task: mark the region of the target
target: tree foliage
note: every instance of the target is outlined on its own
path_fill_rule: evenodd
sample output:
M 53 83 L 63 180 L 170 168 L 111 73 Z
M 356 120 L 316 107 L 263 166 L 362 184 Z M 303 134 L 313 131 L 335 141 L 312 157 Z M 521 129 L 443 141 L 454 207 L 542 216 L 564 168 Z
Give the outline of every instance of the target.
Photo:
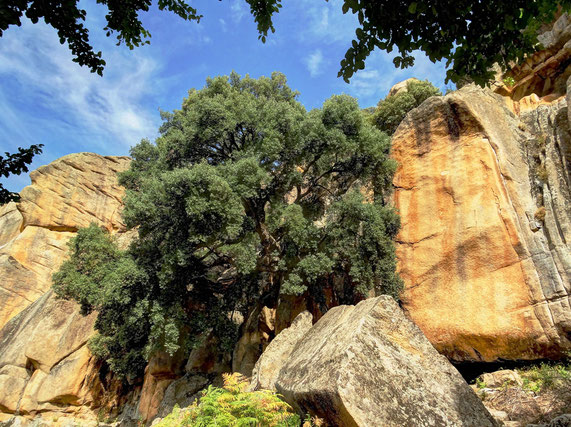
M 414 65 L 413 51 L 423 51 L 432 62 L 446 59 L 450 68 L 447 72 L 447 79 L 456 83 L 466 75 L 482 86 L 494 76 L 490 69 L 496 63 L 506 70 L 510 62 L 523 59 L 524 55 L 536 50 L 538 30 L 542 24 L 551 22 L 559 7 L 566 11 L 570 10 L 571 2 L 564 0 L 559 1 L 547 0 L 518 0 L 512 1 L 498 0 L 482 1 L 464 0 L 452 2 L 443 0 L 427 0 L 423 1 L 409 0 L 398 2 L 383 0 L 344 0 L 343 13 L 350 11 L 358 16 L 360 26 L 356 31 L 356 37 L 341 63 L 340 75 L 347 81 L 358 70 L 364 68 L 367 56 L 376 48 L 388 51 L 399 51 L 394 60 L 395 67 L 405 68 Z
M 5 152 L 5 157 L 0 155 L 0 176 L 8 177 L 12 174 L 20 175 L 23 172 L 28 172 L 28 165 L 32 162 L 34 155 L 42 153 L 43 144 L 39 144 L 37 145 L 32 145 L 28 148 L 23 148 L 19 147 L 17 153 L 11 153 Z M 12 201 L 19 201 L 19 195 L 4 188 L 0 182 L 0 205 Z
M 366 121 L 355 99 L 345 95 L 329 98 L 321 108 L 306 112 L 282 74 L 274 73 L 271 78 L 241 78 L 235 74 L 209 79 L 203 89 L 190 91 L 180 110 L 163 114 L 164 121 L 155 144 L 145 140 L 133 148 L 131 168 L 121 175 L 120 182 L 127 188 L 123 217 L 129 227 L 138 229 L 138 238 L 128 253 L 135 263 L 110 249 L 94 248 L 79 236 L 72 247 L 72 257 L 53 278 L 59 294 L 80 301 L 85 308 L 99 309 L 98 329 L 109 358 L 120 360 L 133 349 L 147 357 L 158 348 L 176 352 L 185 336 L 195 336 L 209 328 L 231 350 L 237 330 L 228 313 L 238 311 L 247 316 L 256 302 L 273 306 L 280 294 L 304 294 L 323 304 L 323 288 L 334 288 L 339 301 L 349 303 L 366 296 L 371 289 L 397 297 L 402 285 L 396 273 L 393 240 L 399 228 L 399 219 L 393 208 L 384 203 L 396 164 L 389 157 L 390 138 Z M 129 342 L 132 338 L 131 321 L 135 322 L 134 331 L 140 331 L 141 341 Z M 139 272 L 130 271 L 136 263 Z
M 415 108 L 431 96 L 436 96 L 441 95 L 440 90 L 427 81 L 411 81 L 407 83 L 406 90 L 384 99 L 379 102 L 371 117 L 374 124 L 382 131 L 392 135 L 395 131 L 408 112 Z

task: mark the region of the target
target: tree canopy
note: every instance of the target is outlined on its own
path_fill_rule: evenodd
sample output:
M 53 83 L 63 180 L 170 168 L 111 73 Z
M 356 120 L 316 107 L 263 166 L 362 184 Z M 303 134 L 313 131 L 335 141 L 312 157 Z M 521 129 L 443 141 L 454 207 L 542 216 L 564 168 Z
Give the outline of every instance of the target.
M 372 122 L 382 131 L 392 135 L 395 131 L 408 112 L 417 107 L 430 97 L 441 95 L 440 90 L 427 81 L 409 81 L 406 86 L 406 90 L 380 100 L 376 108 L 372 113 L 371 118 Z
M 433 61 L 446 60 L 449 67 L 446 78 L 456 83 L 467 76 L 483 86 L 493 76 L 490 69 L 495 62 L 505 70 L 511 61 L 518 61 L 537 48 L 537 34 L 541 25 L 552 21 L 558 11 L 570 11 L 571 0 L 495 0 L 485 1 L 463 0 L 452 2 L 445 0 L 406 0 L 398 2 L 385 0 L 343 0 L 342 12 L 357 15 L 359 24 L 355 37 L 340 64 L 339 76 L 348 81 L 356 71 L 365 68 L 365 60 L 373 50 L 398 51 L 393 64 L 404 69 L 414 64 L 413 52 L 422 51 Z M 11 25 L 19 25 L 24 14 L 35 23 L 41 18 L 57 30 L 61 43 L 68 43 L 77 63 L 90 67 L 93 72 L 102 73 L 105 63 L 100 52 L 95 52 L 89 42 L 87 30 L 82 23 L 85 19 L 86 11 L 79 8 L 76 1 L 49 0 L 7 0 L 0 4 L 0 35 Z M 142 25 L 137 13 L 149 10 L 153 0 L 140 0 L 128 3 L 111 0 L 97 0 L 108 7 L 106 35 L 117 34 L 118 44 L 124 43 L 131 48 L 147 43 L 150 34 Z M 260 40 L 265 41 L 269 31 L 274 31 L 272 17 L 281 9 L 281 0 L 246 0 L 257 24 Z M 201 17 L 196 9 L 190 6 L 183 0 L 158 0 L 158 8 L 170 10 L 185 20 L 198 22 Z
M 13 174 L 19 175 L 23 172 L 28 172 L 28 165 L 32 162 L 33 156 L 42 152 L 43 144 L 38 144 L 25 148 L 18 147 L 18 153 L 11 153 L 5 152 L 5 157 L 0 155 L 0 176 L 8 177 Z M 18 193 L 11 192 L 3 187 L 3 186 L 0 182 L 0 205 L 12 201 L 18 201 L 19 197 Z
M 154 143 L 144 140 L 132 149 L 133 160 L 130 169 L 122 174 L 119 181 L 127 188 L 123 217 L 129 227 L 138 229 L 138 238 L 126 252 L 115 248 L 109 236 L 95 226 L 81 231 L 71 245 L 71 257 L 54 277 L 54 288 L 60 296 L 77 299 L 86 311 L 99 310 L 95 351 L 110 362 L 116 371 L 140 370 L 146 358 L 159 348 L 174 352 L 183 344 L 184 336 L 192 337 L 209 328 L 229 350 L 233 346 L 237 331 L 229 313 L 238 311 L 247 316 L 256 303 L 274 307 L 280 294 L 305 295 L 325 306 L 324 288 L 332 289 L 340 303 L 351 303 L 366 296 L 371 289 L 397 297 L 403 284 L 395 271 L 396 264 L 393 240 L 399 228 L 399 217 L 386 201 L 396 163 L 389 158 L 390 138 L 370 124 L 354 99 L 345 95 L 330 97 L 321 108 L 306 112 L 282 74 L 275 73 L 269 78 L 240 78 L 235 72 L 228 77 L 209 78 L 204 89 L 190 91 L 180 110 L 164 114 L 159 138 Z

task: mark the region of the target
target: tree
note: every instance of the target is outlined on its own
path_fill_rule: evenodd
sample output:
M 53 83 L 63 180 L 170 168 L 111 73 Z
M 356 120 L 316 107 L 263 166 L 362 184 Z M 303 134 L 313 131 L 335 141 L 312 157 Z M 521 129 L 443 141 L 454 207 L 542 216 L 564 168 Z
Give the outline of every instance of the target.
M 21 25 L 21 19 L 24 15 L 36 24 L 41 18 L 57 31 L 61 44 L 67 43 L 74 57 L 73 61 L 86 66 L 92 71 L 102 75 L 105 64 L 101 51 L 95 52 L 89 41 L 89 34 L 83 23 L 86 17 L 86 11 L 79 8 L 77 0 L 68 1 L 60 0 L 4 0 L 0 5 L 0 38 L 10 25 Z M 103 29 L 108 37 L 116 32 L 118 44 L 125 43 L 130 49 L 149 43 L 148 38 L 152 35 L 143 27 L 138 15 L 140 11 L 148 11 L 153 2 L 152 0 L 136 0 L 132 2 L 127 2 L 115 0 L 97 0 L 98 4 L 106 5 L 108 12 L 106 16 L 107 25 Z M 270 16 L 281 8 L 278 0 L 246 0 L 250 5 L 251 11 L 257 23 L 260 36 L 264 42 L 268 30 L 274 31 Z M 202 16 L 198 14 L 197 10 L 189 5 L 183 0 L 158 0 L 158 6 L 160 10 L 169 10 L 185 20 L 199 22 Z
M 32 162 L 33 156 L 42 152 L 43 143 L 36 145 L 32 145 L 28 148 L 18 148 L 18 152 L 12 154 L 5 152 L 6 157 L 0 156 L 0 175 L 6 177 L 12 174 L 20 175 L 23 172 L 28 172 L 28 165 Z M 13 201 L 19 201 L 19 195 L 4 188 L 0 182 L 0 205 Z
M 340 303 L 352 303 L 366 296 L 371 289 L 397 297 L 403 284 L 395 271 L 396 264 L 393 240 L 399 228 L 399 217 L 386 201 L 396 163 L 389 158 L 390 138 L 367 122 L 355 99 L 348 96 L 332 96 L 321 108 L 306 112 L 282 74 L 274 73 L 271 78 L 250 79 L 233 74 L 208 80 L 204 89 L 190 91 L 180 110 L 163 114 L 164 121 L 155 144 L 145 140 L 132 149 L 132 167 L 121 175 L 120 182 L 127 188 L 123 217 L 129 227 L 138 229 L 138 238 L 126 253 L 109 248 L 109 237 L 96 228 L 81 232 L 72 244 L 71 258 L 53 278 L 56 294 L 79 301 L 86 310 L 98 310 L 96 351 L 116 367 L 127 367 L 126 359 L 136 360 L 135 366 L 158 350 L 165 349 L 172 353 L 210 329 L 227 352 L 232 349 L 238 332 L 230 314 L 237 311 L 247 317 L 256 304 L 274 307 L 280 294 L 307 295 L 326 309 L 324 288 L 332 289 Z
M 398 49 L 398 56 L 393 60 L 396 67 L 405 68 L 414 64 L 414 58 L 411 53 L 418 50 L 424 52 L 432 62 L 446 59 L 450 68 L 447 72 L 447 81 L 457 82 L 467 76 L 480 85 L 487 83 L 494 75 L 490 70 L 494 63 L 498 63 L 504 70 L 508 68 L 511 61 L 520 60 L 537 48 L 537 34 L 541 25 L 552 21 L 557 10 L 569 11 L 571 4 L 568 0 L 516 0 L 512 1 L 498 0 L 483 1 L 463 0 L 452 2 L 445 0 L 407 0 L 398 2 L 383 0 L 344 0 L 343 13 L 350 11 L 358 16 L 360 26 L 356 31 L 356 37 L 341 63 L 340 75 L 347 81 L 357 70 L 365 68 L 365 59 L 376 48 L 390 52 L 394 49 Z
M 392 135 L 396 130 L 400 123 L 409 111 L 423 103 L 428 97 L 441 95 L 440 90 L 427 81 L 411 81 L 407 83 L 407 90 L 388 97 L 380 101 L 371 116 L 372 122 L 382 131 Z

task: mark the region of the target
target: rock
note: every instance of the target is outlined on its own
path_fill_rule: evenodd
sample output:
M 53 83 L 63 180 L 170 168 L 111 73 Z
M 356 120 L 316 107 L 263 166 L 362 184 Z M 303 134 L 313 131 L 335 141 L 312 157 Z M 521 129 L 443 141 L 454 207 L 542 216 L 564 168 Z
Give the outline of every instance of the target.
M 496 90 L 503 95 L 507 95 L 512 99 L 517 102 L 534 93 L 541 98 L 553 99 L 566 94 L 566 82 L 571 74 L 571 69 L 568 65 L 571 57 L 571 18 L 564 12 L 554 23 L 551 29 L 539 35 L 538 39 L 543 46 L 542 50 L 528 56 L 522 63 L 515 66 L 503 76 L 513 78 L 515 83 L 512 87 L 501 86 Z
M 186 374 L 186 375 L 172 382 L 165 390 L 164 395 L 157 412 L 157 416 L 163 418 L 172 412 L 175 405 L 177 405 L 182 408 L 190 406 L 193 402 L 200 394 L 199 392 L 206 387 L 207 387 L 210 381 L 206 375 L 196 375 Z
M 65 156 L 30 173 L 32 185 L 22 189 L 19 209 L 24 219 L 24 226 L 32 225 L 59 231 L 76 231 L 80 228 L 89 226 L 93 222 L 110 230 L 121 230 L 125 228 L 120 215 L 124 190 L 117 182 L 117 173 L 127 169 L 131 160 L 127 157 L 100 156 L 92 153 L 78 153 Z
M 555 418 L 548 423 L 546 424 L 528 424 L 527 427 L 571 427 L 571 414 L 564 414 Z
M 509 421 L 509 416 L 506 412 L 498 410 L 490 409 L 488 409 L 488 410 L 493 417 L 498 421 L 502 422 Z
M 232 358 L 232 372 L 238 372 L 248 377 L 252 375 L 252 371 L 256 362 L 273 337 L 275 332 L 275 310 L 264 306 L 258 306 L 252 312 L 242 327 L 242 332 L 239 340 L 235 346 Z
M 276 387 L 285 400 L 301 412 L 308 412 L 321 418 L 330 425 L 355 426 L 388 426 L 421 425 L 458 426 L 493 426 L 498 425 L 474 393 L 446 358 L 438 354 L 419 329 L 407 318 L 394 300 L 387 296 L 364 300 L 355 306 L 341 306 L 333 308 L 318 321 L 295 347 L 287 362 L 280 371 Z
M 394 85 L 389 91 L 387 98 L 393 96 L 398 95 L 396 94 L 407 92 L 407 87 L 408 83 L 413 82 L 419 82 L 419 80 L 415 78 L 409 78 Z
M 51 288 L 51 275 L 57 270 L 67 254 L 67 242 L 78 228 L 88 226 L 92 221 L 112 231 L 124 231 L 124 226 L 120 220 L 121 200 L 124 190 L 117 184 L 117 172 L 127 169 L 129 162 L 128 157 L 105 157 L 90 153 L 79 153 L 63 157 L 31 173 L 32 184 L 21 191 L 21 201 L 17 204 L 11 203 L 0 208 L 0 327 Z
M 266 389 L 275 390 L 275 383 L 278 377 L 279 372 L 289 357 L 295 346 L 312 326 L 313 316 L 308 311 L 304 311 L 297 316 L 290 327 L 279 333 L 270 343 L 258 360 L 253 370 L 250 388 L 252 390 Z
M 401 215 L 402 227 L 397 238 L 397 254 L 400 274 L 404 281 L 403 307 L 439 352 L 456 361 L 495 361 L 501 359 L 534 359 L 561 356 L 570 347 L 571 322 L 570 291 L 571 253 L 567 242 L 571 241 L 569 183 L 566 169 L 554 160 L 547 168 L 548 181 L 554 183 L 544 192 L 546 213 L 543 228 L 532 232 L 533 213 L 540 207 L 534 194 L 533 169 L 525 150 L 536 136 L 529 130 L 520 130 L 520 120 L 508 110 L 500 96 L 470 85 L 443 97 L 433 97 L 408 114 L 393 136 L 392 155 L 399 164 L 393 182 L 395 186 L 394 202 Z M 551 120 L 550 131 L 565 133 L 568 127 L 561 128 Z M 566 118 L 561 101 L 554 107 Z M 562 135 L 557 141 L 565 143 L 567 137 Z M 557 189 L 556 195 L 551 196 L 551 189 Z
M 125 231 L 120 217 L 122 189 L 117 182 L 117 173 L 128 168 L 129 159 L 125 157 L 105 157 L 90 153 L 83 153 L 66 156 L 31 173 L 32 184 L 21 191 L 21 201 L 0 207 L 0 391 L 0 419 L 7 415 L 16 413 L 28 417 L 60 418 L 63 414 L 79 419 L 81 425 L 93 424 L 97 417 L 95 409 L 107 404 L 116 408 L 121 398 L 116 381 L 109 380 L 87 348 L 87 340 L 92 336 L 95 313 L 85 316 L 80 315 L 78 305 L 72 302 L 57 300 L 51 290 L 51 277 L 67 256 L 67 243 L 77 230 L 93 222 L 113 232 Z M 132 234 L 122 239 L 124 244 L 132 238 Z
M 33 415 L 40 412 L 59 412 L 64 406 L 66 412 L 81 412 L 81 406 L 95 402 L 94 395 L 99 393 L 103 386 L 97 377 L 88 382 L 86 380 L 95 363 L 86 346 L 87 339 L 93 334 L 94 314 L 87 317 L 80 315 L 77 304 L 67 301 L 57 300 L 50 291 L 10 321 L 0 332 L 0 389 L 7 393 L 0 393 L 0 408 L 7 412 Z
M 517 372 L 512 370 L 501 370 L 490 373 L 484 373 L 479 377 L 486 387 L 493 388 L 498 388 L 504 386 L 520 386 L 524 383 L 521 378 Z

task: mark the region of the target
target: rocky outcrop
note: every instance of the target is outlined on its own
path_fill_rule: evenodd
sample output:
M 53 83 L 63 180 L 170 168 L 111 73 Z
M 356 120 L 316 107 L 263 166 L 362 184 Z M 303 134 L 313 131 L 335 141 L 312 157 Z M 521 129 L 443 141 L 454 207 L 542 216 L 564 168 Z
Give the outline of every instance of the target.
M 21 201 L 17 204 L 11 203 L 0 208 L 0 327 L 50 289 L 52 276 L 67 254 L 67 242 L 78 228 L 87 226 L 93 222 L 112 231 L 119 231 L 125 229 L 120 219 L 121 200 L 124 190 L 117 184 L 117 172 L 124 170 L 129 166 L 129 157 L 105 157 L 90 153 L 80 153 L 66 156 L 31 173 L 32 184 L 21 191 Z
M 438 354 L 422 333 L 403 313 L 394 300 L 387 296 L 364 300 L 355 306 L 341 306 L 333 308 L 316 323 L 296 346 L 279 375 L 276 387 L 288 402 L 301 412 L 310 412 L 334 426 L 381 426 L 428 425 L 451 426 L 492 426 L 497 424 L 474 393 L 446 358 Z
M 556 20 L 551 28 L 540 35 L 538 39 L 542 46 L 541 50 L 527 57 L 522 63 L 515 66 L 496 81 L 496 92 L 508 96 L 516 103 L 518 109 L 518 103 L 523 103 L 523 109 L 529 102 L 529 97 L 533 97 L 532 103 L 538 103 L 542 97 L 548 102 L 561 96 L 566 93 L 566 83 L 571 73 L 570 65 L 571 61 L 571 17 L 567 14 L 563 14 Z M 513 84 L 505 84 L 509 79 L 513 79 Z
M 433 97 L 408 114 L 393 136 L 393 156 L 400 164 L 394 178 L 395 192 L 394 199 L 402 220 L 402 228 L 397 238 L 397 251 L 400 273 L 405 282 L 403 305 L 412 319 L 440 352 L 457 361 L 492 361 L 500 359 L 530 359 L 559 356 L 571 346 L 571 315 L 570 298 L 571 256 L 569 243 L 571 238 L 569 195 L 569 129 L 565 100 L 541 107 L 521 117 L 514 115 L 500 96 L 472 85 L 444 97 Z M 535 151 L 546 152 L 535 160 Z
M 308 311 L 304 311 L 296 317 L 290 327 L 280 332 L 271 342 L 263 353 L 259 358 L 253 370 L 250 389 L 255 390 L 264 389 L 275 390 L 275 383 L 281 369 L 288 359 L 297 343 L 301 340 L 313 324 L 313 316 Z
M 82 316 L 76 303 L 56 299 L 50 290 L 51 277 L 67 256 L 67 243 L 77 230 L 93 222 L 114 232 L 123 231 L 124 227 L 120 219 L 121 201 L 124 189 L 117 184 L 117 172 L 124 170 L 130 165 L 128 157 L 104 157 L 88 152 L 66 156 L 31 173 L 32 185 L 22 190 L 20 203 L 11 203 L 0 208 L 0 391 L 0 420 L 14 415 L 28 417 L 42 416 L 51 418 L 70 417 L 86 420 L 96 418 L 94 410 L 104 405 L 114 406 L 113 400 L 120 395 L 110 390 L 118 384 L 105 380 L 106 376 L 89 352 L 86 342 L 93 333 L 94 314 Z

